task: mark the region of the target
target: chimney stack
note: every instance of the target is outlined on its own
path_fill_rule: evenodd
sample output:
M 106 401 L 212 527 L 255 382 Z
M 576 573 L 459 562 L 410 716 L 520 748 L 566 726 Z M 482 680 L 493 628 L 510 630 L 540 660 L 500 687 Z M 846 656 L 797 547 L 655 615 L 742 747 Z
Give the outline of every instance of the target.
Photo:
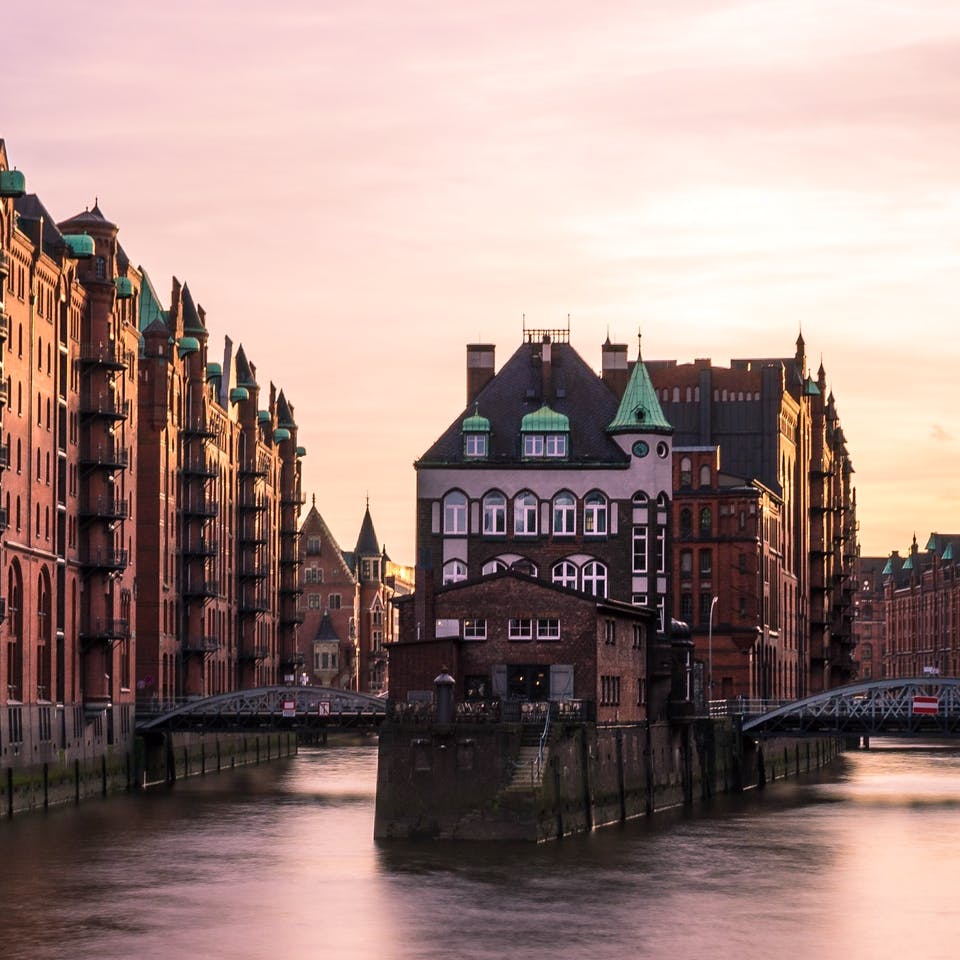
M 548 334 L 544 334 L 541 346 L 541 395 L 543 404 L 548 404 L 554 401 L 552 378 L 552 344 Z
M 467 406 L 471 405 L 485 386 L 492 380 L 495 374 L 495 346 L 491 344 L 467 344 Z
M 626 344 L 612 344 L 608 338 L 602 346 L 602 368 L 601 377 L 603 381 L 614 393 L 617 397 L 622 399 L 629 380 L 628 349 Z

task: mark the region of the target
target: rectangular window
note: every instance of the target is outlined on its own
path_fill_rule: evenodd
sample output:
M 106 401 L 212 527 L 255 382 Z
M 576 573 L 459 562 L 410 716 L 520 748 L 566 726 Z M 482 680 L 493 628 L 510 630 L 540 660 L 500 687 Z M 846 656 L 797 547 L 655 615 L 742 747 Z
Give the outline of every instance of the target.
M 523 453 L 525 457 L 542 457 L 544 453 L 544 436 L 541 434 L 525 434 L 523 440 Z
M 466 457 L 482 458 L 487 456 L 487 435 L 484 433 L 468 433 L 464 435 L 464 453 Z
M 329 609 L 334 610 L 339 610 L 341 607 L 341 595 L 337 593 L 331 593 L 328 598 Z
M 601 675 L 601 704 L 614 706 L 619 705 L 620 699 L 620 676 Z
M 567 438 L 566 434 L 548 434 L 545 438 L 545 448 L 547 457 L 556 457 L 561 458 L 566 456 L 567 450 Z
M 305 582 L 309 584 L 318 583 L 322 582 L 322 571 L 316 567 L 307 567 L 305 571 Z
M 683 549 L 680 553 L 680 571 L 681 579 L 688 580 L 692 578 L 692 551 Z
M 560 640 L 560 624 L 559 619 L 553 618 L 541 618 L 537 620 L 537 640 Z
M 608 645 L 616 645 L 616 621 L 612 619 L 606 619 L 604 625 L 604 642 Z
M 316 593 L 310 593 L 308 596 L 308 609 L 320 609 L 320 595 Z
M 647 573 L 648 556 L 647 528 L 642 526 L 634 526 L 633 531 L 633 573 Z
M 710 577 L 712 573 L 712 553 L 708 550 L 701 550 L 699 556 L 699 565 L 701 577 Z
M 643 630 L 641 624 L 634 624 L 632 628 L 633 639 L 633 643 L 632 645 L 634 649 L 641 649 L 643 644 Z
M 666 556 L 665 545 L 666 531 L 664 527 L 658 527 L 656 535 L 655 558 L 656 572 L 661 573 L 666 572 Z
M 321 537 L 312 536 L 307 538 L 307 554 L 312 555 L 318 555 L 321 551 Z
M 528 640 L 532 639 L 532 620 L 528 618 L 512 618 L 509 620 L 508 633 L 509 640 Z
M 637 705 L 643 705 L 646 703 L 646 678 L 638 678 L 637 683 Z
M 681 594 L 680 613 L 681 619 L 689 623 L 693 615 L 693 601 L 692 594 L 688 593 Z
M 699 618 L 701 623 L 708 623 L 710 616 L 712 597 L 710 593 L 706 592 L 700 594 L 699 601 Z
M 469 640 L 484 640 L 487 636 L 487 625 L 485 619 L 467 619 L 463 621 L 463 638 Z

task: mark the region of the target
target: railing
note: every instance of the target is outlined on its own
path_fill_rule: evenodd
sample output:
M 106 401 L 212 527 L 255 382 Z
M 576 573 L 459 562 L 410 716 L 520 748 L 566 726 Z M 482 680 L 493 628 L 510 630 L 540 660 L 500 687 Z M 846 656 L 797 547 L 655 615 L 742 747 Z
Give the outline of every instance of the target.
M 218 555 L 219 545 L 217 539 L 203 539 L 198 542 L 186 545 L 182 547 L 182 555 L 189 557 L 210 557 Z
M 736 698 L 708 701 L 708 713 L 711 718 L 758 716 L 779 708 L 793 701 L 781 699 L 752 699 L 740 697 Z
M 81 345 L 78 359 L 83 364 L 104 366 L 111 369 L 120 370 L 126 368 L 126 357 L 123 351 L 118 350 L 115 343 L 93 345 L 89 344 Z
M 207 579 L 196 582 L 187 584 L 183 591 L 185 597 L 202 598 L 213 598 L 219 596 L 219 585 L 217 579 Z
M 182 649 L 185 654 L 206 654 L 216 652 L 221 646 L 221 642 L 218 636 L 206 635 L 198 638 L 188 638 L 183 642 Z
M 219 513 L 219 502 L 215 500 L 207 498 L 196 498 L 187 502 L 182 509 L 184 515 L 211 518 L 217 517 Z
M 130 401 L 117 399 L 109 396 L 102 396 L 95 399 L 86 399 L 81 402 L 80 409 L 81 415 L 85 417 L 102 417 L 108 419 L 122 420 L 129 417 L 130 409 Z
M 129 507 L 127 499 L 102 496 L 98 496 L 95 501 L 88 501 L 81 506 L 80 517 L 94 517 L 107 520 L 123 520 L 129 518 Z
M 81 640 L 118 640 L 127 639 L 131 636 L 129 620 L 120 618 L 96 618 L 85 627 L 81 626 L 79 633 Z
M 211 424 L 206 417 L 192 417 L 182 425 L 182 433 L 187 436 L 214 437 L 216 433 Z
M 89 444 L 82 446 L 79 461 L 83 465 L 90 465 L 103 467 L 109 469 L 126 469 L 129 462 L 129 453 L 127 449 L 117 444 L 111 443 L 105 443 L 97 445 Z
M 580 722 L 595 720 L 595 702 L 584 700 L 542 701 L 494 700 L 460 702 L 456 704 L 454 722 L 468 724 L 497 722 L 531 724 L 543 724 L 547 727 L 548 722 Z M 388 717 L 405 722 L 434 722 L 436 714 L 435 705 L 431 702 L 403 702 L 391 701 L 388 706 Z
M 99 548 L 81 551 L 80 558 L 81 564 L 86 568 L 117 571 L 124 570 L 128 565 L 128 551 L 123 549 L 108 549 Z
M 203 458 L 187 458 L 182 467 L 182 473 L 186 476 L 197 476 L 205 478 L 215 478 L 218 474 L 218 469 L 214 463 Z
M 0 307 L 0 342 L 6 341 L 9 336 L 9 330 L 10 322 L 9 315 Z

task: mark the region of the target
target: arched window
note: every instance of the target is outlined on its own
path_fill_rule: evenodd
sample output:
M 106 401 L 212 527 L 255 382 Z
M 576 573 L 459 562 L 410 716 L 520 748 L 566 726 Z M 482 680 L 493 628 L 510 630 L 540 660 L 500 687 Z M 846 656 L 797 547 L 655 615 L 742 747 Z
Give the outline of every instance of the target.
M 679 482 L 681 487 L 689 487 L 692 483 L 692 462 L 690 457 L 684 455 L 680 462 L 680 473 Z
M 553 519 L 552 524 L 552 529 L 554 536 L 571 536 L 576 534 L 576 502 L 574 496 L 566 490 L 557 494 L 554 498 L 552 512 Z
M 465 494 L 459 491 L 451 491 L 444 499 L 444 534 L 451 535 L 465 535 L 467 531 L 467 499 Z
M 503 570 L 507 570 L 507 565 L 504 561 L 497 559 L 493 559 L 484 564 L 481 569 L 481 574 L 484 576 L 488 576 Z
M 598 536 L 607 534 L 607 501 L 603 495 L 595 492 L 587 495 L 584 500 L 584 534 Z
M 529 491 L 524 491 L 516 496 L 514 503 L 514 535 L 519 536 L 535 536 L 538 531 L 538 501 L 536 495 Z
M 460 582 L 467 578 L 467 568 L 465 563 L 460 560 L 451 560 L 444 564 L 443 569 L 443 577 L 442 581 L 444 585 Z
M 680 513 L 680 537 L 692 537 L 692 528 L 693 522 L 691 509 L 684 507 Z
M 575 564 L 570 561 L 566 560 L 554 565 L 551 572 L 551 579 L 554 584 L 567 588 L 576 589 L 578 585 L 578 570 Z
M 51 609 L 51 596 L 48 572 L 44 570 L 38 576 L 37 598 L 37 699 L 41 701 L 49 701 L 53 699 L 51 686 L 52 676 Z
M 699 530 L 700 536 L 712 536 L 712 511 L 708 506 L 701 509 L 699 517 Z
M 24 700 L 23 677 L 23 612 L 22 608 L 23 592 L 22 578 L 19 563 L 14 559 L 8 571 L 7 600 L 8 605 L 7 618 L 7 660 L 6 695 L 8 700 L 19 701 Z
M 483 534 L 490 536 L 504 535 L 506 531 L 506 498 L 502 493 L 494 491 L 485 495 L 483 502 Z
M 700 477 L 699 481 L 701 487 L 709 487 L 711 484 L 711 467 L 707 464 L 703 464 L 700 469 Z
M 632 502 L 635 507 L 647 507 L 649 500 L 648 494 L 643 491 L 638 491 L 633 495 Z
M 598 597 L 607 597 L 607 567 L 599 561 L 590 561 L 582 567 L 582 587 L 583 591 Z

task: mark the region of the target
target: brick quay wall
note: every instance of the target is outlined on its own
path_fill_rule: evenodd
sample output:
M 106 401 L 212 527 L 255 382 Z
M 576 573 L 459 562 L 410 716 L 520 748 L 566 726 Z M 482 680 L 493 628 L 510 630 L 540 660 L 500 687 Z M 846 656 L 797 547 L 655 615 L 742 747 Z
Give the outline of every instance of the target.
M 381 727 L 375 830 L 377 839 L 413 838 L 542 841 L 640 817 L 683 804 L 692 804 L 721 793 L 737 792 L 825 767 L 843 751 L 839 738 L 750 740 L 741 736 L 732 720 L 701 720 L 679 728 L 667 724 L 603 726 L 587 723 L 568 724 L 553 730 L 538 771 L 535 749 L 521 724 L 459 725 L 422 725 L 392 722 Z
M 94 756 L 59 756 L 33 765 L 0 767 L 0 816 L 12 817 L 25 812 L 40 811 L 131 790 L 174 782 L 187 777 L 266 762 L 297 755 L 297 737 L 292 731 L 231 733 L 215 732 L 172 732 L 132 738 L 128 744 L 111 746 Z

